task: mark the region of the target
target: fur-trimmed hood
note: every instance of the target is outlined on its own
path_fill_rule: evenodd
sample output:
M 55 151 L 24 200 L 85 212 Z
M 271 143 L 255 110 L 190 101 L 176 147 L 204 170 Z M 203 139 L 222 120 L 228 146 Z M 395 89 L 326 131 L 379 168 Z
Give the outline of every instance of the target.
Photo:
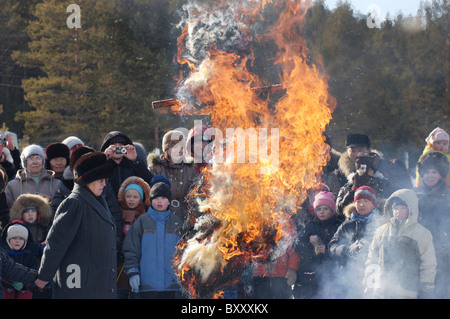
M 124 195 L 125 190 L 128 186 L 132 184 L 136 184 L 143 188 L 145 198 L 144 203 L 146 207 L 146 208 L 150 207 L 150 185 L 141 178 L 136 176 L 130 176 L 122 183 L 119 189 L 118 196 L 118 200 L 119 204 L 123 207 L 126 207 L 125 202 L 125 193 Z
M 33 206 L 37 208 L 38 214 L 38 223 L 45 226 L 49 225 L 53 215 L 51 208 L 47 200 L 43 196 L 36 194 L 21 194 L 15 201 L 10 210 L 10 220 L 22 220 L 22 212 L 28 207 Z

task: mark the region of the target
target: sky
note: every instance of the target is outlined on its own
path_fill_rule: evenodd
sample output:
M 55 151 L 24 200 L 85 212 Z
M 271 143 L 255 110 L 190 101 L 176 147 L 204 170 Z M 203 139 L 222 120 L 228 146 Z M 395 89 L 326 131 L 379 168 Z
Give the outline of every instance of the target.
M 401 11 L 404 17 L 405 16 L 411 15 L 415 16 L 420 5 L 421 1 L 430 3 L 432 1 L 430 0 L 425 1 L 421 0 L 349 0 L 353 7 L 355 11 L 358 11 L 362 14 L 367 14 L 370 12 L 369 7 L 374 8 L 379 8 L 380 15 L 384 19 L 387 13 L 389 13 L 391 17 L 395 17 Z M 340 0 L 325 0 L 325 4 L 332 10 Z

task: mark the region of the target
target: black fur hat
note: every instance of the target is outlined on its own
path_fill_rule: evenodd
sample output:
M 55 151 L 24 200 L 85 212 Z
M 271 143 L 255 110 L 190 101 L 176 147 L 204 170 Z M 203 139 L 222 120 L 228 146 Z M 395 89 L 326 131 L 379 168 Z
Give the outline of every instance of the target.
M 447 157 L 443 153 L 439 152 L 429 152 L 422 157 L 418 163 L 418 167 L 420 176 L 422 177 L 427 169 L 432 168 L 436 169 L 439 173 L 443 179 L 447 178 L 449 170 L 449 163 Z
M 170 203 L 172 199 L 171 190 L 170 188 L 166 183 L 162 182 L 158 182 L 153 185 L 150 190 L 150 199 L 151 201 L 156 198 L 159 197 L 163 197 L 168 198 L 168 199 Z
M 76 162 L 74 166 L 73 172 L 74 178 L 75 183 L 79 184 L 83 186 L 100 179 L 110 178 L 113 172 L 113 166 L 111 162 L 107 160 L 106 155 L 102 152 L 91 152 L 81 156 Z
M 368 136 L 364 134 L 348 134 L 346 141 L 346 146 L 347 148 L 361 146 L 365 146 L 368 148 L 372 147 L 371 146 L 370 140 Z

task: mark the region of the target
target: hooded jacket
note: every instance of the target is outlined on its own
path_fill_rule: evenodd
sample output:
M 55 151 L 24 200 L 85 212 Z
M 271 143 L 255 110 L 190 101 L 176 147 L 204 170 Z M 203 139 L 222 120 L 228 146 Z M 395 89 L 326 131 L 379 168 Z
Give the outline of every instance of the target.
M 123 248 L 123 252 L 125 259 L 125 271 L 130 277 L 137 273 L 140 275 L 140 291 L 175 291 L 179 289 L 172 267 L 172 261 L 176 248 L 177 243 L 180 238 L 177 229 L 181 227 L 182 221 L 175 215 L 171 213 L 170 209 L 164 212 L 156 211 L 150 207 L 147 213 L 139 217 L 132 225 L 124 241 Z
M 436 272 L 436 257 L 431 232 L 417 222 L 419 214 L 417 196 L 413 190 L 403 189 L 395 192 L 389 197 L 385 204 L 384 208 L 385 214 L 392 214 L 392 207 L 394 199 L 398 198 L 402 200 L 407 204 L 409 215 L 405 221 L 399 224 L 393 217 L 385 224 L 381 226 L 375 231 L 372 243 L 369 248 L 368 258 L 366 262 L 366 270 L 373 265 L 378 265 L 380 277 L 380 285 L 385 297 L 396 298 L 418 298 L 420 289 L 421 291 L 433 289 Z
M 36 222 L 32 223 L 24 223 L 28 228 L 32 234 L 35 241 L 39 243 L 43 242 L 45 239 L 52 220 L 53 218 L 53 214 L 49 204 L 45 198 L 39 195 L 33 194 L 21 194 L 16 200 L 10 210 L 10 220 L 22 220 L 22 212 L 28 207 L 32 206 L 37 208 L 37 213 L 38 213 Z
M 0 244 L 7 254 L 16 262 L 26 267 L 37 270 L 39 267 L 39 261 L 41 257 L 42 253 L 42 246 L 39 244 L 34 242 L 32 234 L 23 222 L 18 220 L 15 220 L 10 223 L 6 225 L 2 232 L 1 237 Z M 18 224 L 23 225 L 27 229 L 28 233 L 28 238 L 23 248 L 19 251 L 12 250 L 9 246 L 7 242 L 7 237 L 8 229 L 12 226 Z M 10 282 L 4 280 L 3 283 L 4 287 L 11 288 Z
M 171 209 L 173 214 L 177 215 L 180 219 L 185 220 L 188 214 L 188 205 L 185 197 L 188 195 L 190 188 L 198 175 L 194 166 L 193 162 L 187 163 L 183 162 L 175 163 L 170 162 L 162 156 L 156 156 L 151 159 L 149 170 L 155 175 L 163 175 L 170 181 L 172 197 Z
M 5 191 L 6 195 L 7 204 L 10 209 L 15 201 L 21 194 L 39 194 L 47 196 L 51 199 L 54 195 L 58 187 L 60 181 L 54 177 L 54 172 L 50 170 L 42 169 L 38 186 L 34 180 L 29 174 L 26 169 L 22 169 L 17 171 L 15 179 L 9 181 Z
M 121 186 L 119 190 L 118 197 L 118 201 L 120 205 L 122 213 L 122 219 L 124 224 L 126 223 L 133 224 L 137 218 L 147 211 L 148 207 L 150 207 L 150 187 L 144 180 L 140 178 L 135 176 L 131 176 L 124 181 Z M 144 199 L 138 207 L 134 209 L 129 209 L 126 204 L 125 197 L 125 189 L 132 184 L 136 184 L 143 188 L 144 194 Z

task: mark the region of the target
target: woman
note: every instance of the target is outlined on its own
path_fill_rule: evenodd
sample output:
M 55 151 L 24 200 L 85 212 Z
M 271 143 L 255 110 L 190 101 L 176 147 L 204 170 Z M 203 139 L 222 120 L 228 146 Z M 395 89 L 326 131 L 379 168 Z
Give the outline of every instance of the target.
M 149 160 L 149 170 L 155 175 L 163 175 L 170 181 L 172 197 L 171 206 L 172 213 L 176 215 L 183 221 L 186 219 L 188 212 L 188 207 L 185 199 L 193 182 L 198 175 L 195 169 L 193 162 L 187 163 L 184 157 L 184 151 L 183 134 L 178 131 L 169 131 L 163 136 L 162 147 L 163 153 L 159 156 L 155 156 Z
M 9 181 L 5 191 L 8 208 L 11 208 L 16 199 L 22 194 L 26 194 L 28 193 L 41 195 L 47 198 L 50 202 L 57 189 L 59 184 L 59 180 L 55 178 L 55 172 L 45 169 L 45 153 L 41 146 L 34 144 L 25 147 L 21 154 L 22 169 L 17 172 L 15 179 Z
M 111 299 L 116 298 L 117 261 L 116 256 L 116 226 L 105 199 L 101 194 L 106 183 L 105 179 L 109 178 L 112 173 L 112 164 L 108 162 L 105 154 L 101 152 L 91 152 L 81 156 L 73 166 L 75 185 L 70 196 L 61 203 L 57 210 L 53 224 L 49 232 L 36 285 L 41 289 L 55 276 L 54 298 Z

